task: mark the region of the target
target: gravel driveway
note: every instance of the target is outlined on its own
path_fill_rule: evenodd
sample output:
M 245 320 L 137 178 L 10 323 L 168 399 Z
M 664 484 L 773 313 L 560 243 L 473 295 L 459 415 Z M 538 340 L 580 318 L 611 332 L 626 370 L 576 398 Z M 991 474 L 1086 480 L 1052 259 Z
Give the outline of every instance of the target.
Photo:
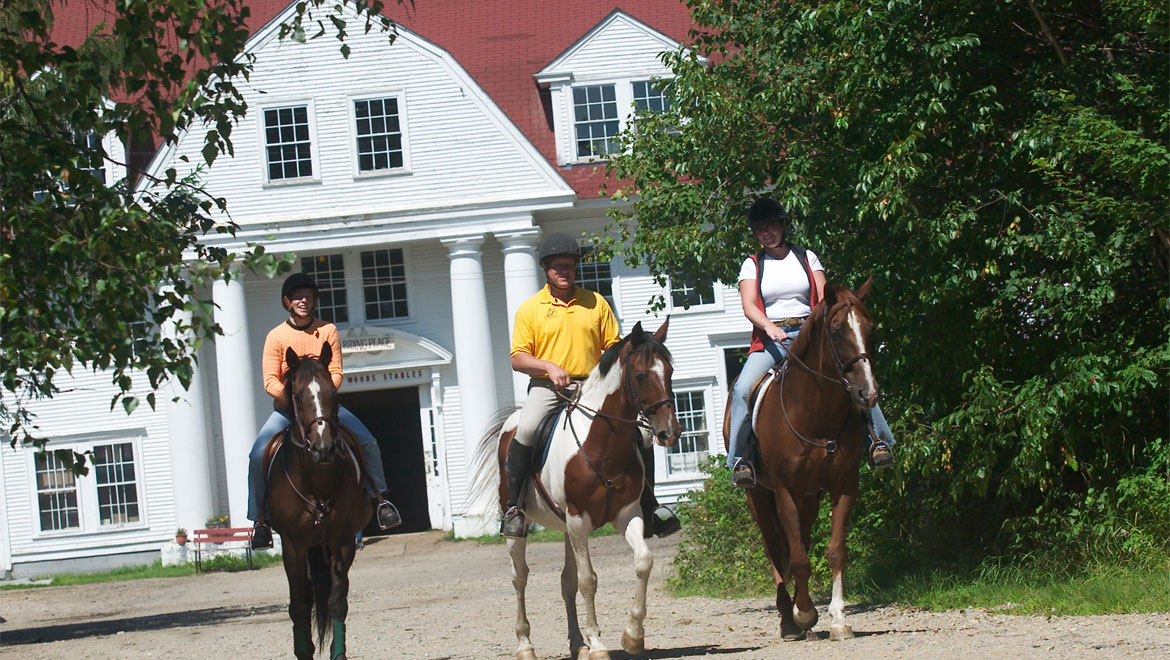
M 780 642 L 776 615 L 767 599 L 670 598 L 661 585 L 675 548 L 673 540 L 653 540 L 656 568 L 651 580 L 646 626 L 648 658 L 795 659 L 818 657 L 904 658 L 1170 658 L 1170 614 L 1048 618 L 1004 615 L 975 610 L 934 613 L 887 607 L 849 609 L 856 638 L 847 642 L 828 642 L 825 624 L 819 624 L 817 641 Z M 292 644 L 284 570 L 278 566 L 260 571 L 0 592 L 0 656 L 27 659 L 243 658 L 291 658 Z M 400 659 L 486 659 L 514 657 L 514 600 L 504 546 L 444 542 L 440 531 L 376 539 L 359 553 L 351 574 L 348 643 L 350 660 Z M 561 543 L 530 545 L 529 612 L 537 654 L 543 659 L 568 657 L 559 587 Z M 634 583 L 629 550 L 619 536 L 594 539 L 594 562 L 599 574 L 599 613 L 604 639 L 616 649 L 633 594 Z M 627 657 L 617 650 L 614 660 Z

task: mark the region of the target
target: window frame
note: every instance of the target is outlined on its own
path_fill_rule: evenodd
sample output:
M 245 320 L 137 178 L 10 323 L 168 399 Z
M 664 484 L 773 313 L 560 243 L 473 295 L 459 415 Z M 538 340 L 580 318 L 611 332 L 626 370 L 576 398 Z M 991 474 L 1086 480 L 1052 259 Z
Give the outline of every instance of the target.
M 282 100 L 272 100 L 259 107 L 257 113 L 257 131 L 260 155 L 259 164 L 263 189 L 321 183 L 320 146 L 317 129 L 315 102 L 313 98 L 290 98 Z M 309 133 L 310 158 L 313 174 L 306 177 L 271 179 L 267 152 L 268 146 L 266 130 L 265 115 L 268 110 L 277 110 L 287 108 L 294 108 L 301 105 L 305 106 Z
M 669 276 L 663 293 L 670 314 L 690 314 L 710 312 L 724 312 L 724 285 L 718 281 L 712 281 L 713 302 L 707 304 L 691 305 L 688 309 L 674 303 L 673 294 L 675 287 L 675 278 Z
M 74 482 L 79 514 L 79 527 L 59 530 L 41 528 L 41 512 L 36 477 L 36 449 L 27 450 L 26 469 L 30 485 L 29 502 L 30 533 L 33 540 L 66 538 L 102 534 L 113 534 L 150 528 L 145 467 L 142 450 L 142 442 L 146 435 L 145 428 L 121 432 L 90 434 L 87 439 L 51 441 L 45 446 L 45 451 L 64 449 L 87 455 L 87 462 L 92 461 L 92 452 L 99 446 L 130 444 L 134 455 L 133 462 L 135 477 L 134 483 L 137 491 L 138 520 L 134 522 L 103 525 L 101 521 L 97 473 L 91 464 L 88 474 L 75 477 Z
M 398 87 L 390 89 L 353 93 L 346 96 L 347 108 L 348 133 L 349 139 L 348 148 L 351 164 L 351 175 L 354 181 L 389 177 L 408 176 L 413 173 L 410 147 L 408 113 L 408 102 L 406 90 Z M 363 172 L 360 168 L 360 157 L 357 144 L 358 138 L 355 102 L 385 99 L 393 98 L 397 101 L 399 126 L 401 136 L 403 165 L 401 167 Z
M 582 258 L 579 263 L 577 271 L 578 275 L 575 284 L 589 290 L 594 291 L 606 299 L 620 324 L 621 314 L 620 315 L 619 283 L 620 279 L 616 273 L 615 259 L 608 260 L 604 263 L 608 264 L 609 272 L 610 294 L 607 296 L 594 289 L 582 284 L 582 266 L 587 263 L 590 265 L 600 263 L 596 261 L 586 262 L 585 258 L 596 249 L 593 245 L 581 246 Z
M 343 251 L 309 255 L 299 255 L 301 272 L 309 274 L 321 286 L 316 270 L 312 273 L 306 273 L 303 261 L 307 259 L 313 260 L 323 257 L 327 258 L 338 257 L 341 261 L 341 286 L 339 290 L 345 295 L 345 302 L 344 307 L 347 319 L 343 321 L 327 320 L 339 328 L 350 327 L 353 323 L 353 307 L 350 301 L 350 292 L 348 284 L 348 276 L 345 256 L 347 252 Z M 320 299 L 317 306 L 320 308 Z
M 644 83 L 669 84 L 675 76 L 636 75 L 619 77 L 557 80 L 550 81 L 550 92 L 562 94 L 561 126 L 556 126 L 559 164 L 563 166 L 570 166 L 608 162 L 609 157 L 593 156 L 580 157 L 577 152 L 576 119 L 576 105 L 574 101 L 574 90 L 579 88 L 610 85 L 614 85 L 618 116 L 618 135 L 633 127 L 633 121 L 637 111 L 634 105 L 634 83 Z
M 383 245 L 381 246 L 363 246 L 353 251 L 355 257 L 354 266 L 357 277 L 356 290 L 360 297 L 359 302 L 350 304 L 350 326 L 363 324 L 391 326 L 415 321 L 418 303 L 413 284 L 411 251 L 408 245 Z M 402 317 L 372 319 L 367 316 L 366 311 L 365 286 L 362 274 L 361 256 L 363 252 L 373 252 L 381 250 L 396 250 L 401 250 L 403 255 L 403 264 L 406 289 L 406 298 L 408 314 Z M 356 319 L 353 313 L 355 309 L 360 309 L 360 320 Z
M 673 471 L 670 466 L 670 456 L 675 453 L 683 454 L 672 450 L 682 441 L 682 435 L 673 447 L 663 448 L 662 455 L 664 480 L 686 480 L 703 477 L 702 466 L 710 456 L 715 455 L 712 450 L 715 433 L 719 430 L 715 426 L 715 420 L 712 390 L 712 383 L 708 380 L 677 383 L 673 387 L 675 398 L 680 394 L 698 394 L 702 400 L 703 408 L 701 416 L 706 424 L 706 447 L 697 448 L 696 452 L 684 452 L 689 454 L 703 451 L 707 454 L 696 461 L 696 469 L 692 471 L 686 470 Z

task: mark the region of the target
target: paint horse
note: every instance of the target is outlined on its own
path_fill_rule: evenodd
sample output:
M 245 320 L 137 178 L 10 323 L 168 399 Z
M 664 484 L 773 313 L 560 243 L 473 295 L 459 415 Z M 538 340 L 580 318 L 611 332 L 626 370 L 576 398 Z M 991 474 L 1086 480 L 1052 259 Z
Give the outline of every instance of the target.
M 622 648 L 630 655 L 643 653 L 647 587 L 653 559 L 643 537 L 644 524 L 640 504 L 644 475 L 640 455 L 641 444 L 655 441 L 666 447 L 678 440 L 681 429 L 674 412 L 670 354 L 664 346 L 668 322 L 652 335 L 643 331 L 640 323 L 622 340 L 607 350 L 557 422 L 546 460 L 520 500 L 528 520 L 565 532 L 565 564 L 561 576 L 561 589 L 568 620 L 570 654 L 578 660 L 601 660 L 611 658 L 600 637 L 595 605 L 597 577 L 590 560 L 588 533 L 611 521 L 634 551 L 634 569 L 638 582 L 629 620 L 621 639 Z M 520 412 L 513 412 L 505 421 L 492 424 L 481 440 L 477 456 L 480 462 L 477 486 L 490 488 L 497 469 L 501 511 L 506 501 L 505 457 L 516 429 Z M 526 539 L 507 540 L 517 601 L 517 660 L 535 660 L 526 610 L 525 590 L 529 571 L 525 556 Z M 586 617 L 583 636 L 577 620 L 576 591 L 583 595 Z
M 747 491 L 749 507 L 760 529 L 776 582 L 776 605 L 780 615 L 782 638 L 790 640 L 803 638 L 819 619 L 809 595 L 811 529 L 816 520 L 821 498 L 827 490 L 831 506 L 831 539 L 826 553 L 832 576 L 830 639 L 841 640 L 854 636 L 844 614 L 843 584 L 848 520 L 858 494 L 859 465 L 864 454 L 865 419 L 860 411 L 875 406 L 879 394 L 869 357 L 872 320 L 863 302 L 872 288 L 872 276 L 855 294 L 844 287 L 825 284 L 824 298 L 812 312 L 790 347 L 787 360 L 762 378 L 752 404 L 758 447 L 756 466 L 758 485 Z M 724 437 L 729 435 L 729 418 L 725 414 Z M 794 582 L 793 598 L 788 597 L 788 582 Z
M 289 615 L 293 622 L 295 657 L 299 660 L 312 660 L 315 649 L 311 634 L 311 619 L 315 619 L 318 647 L 322 646 L 327 628 L 332 628 L 331 660 L 345 660 L 345 621 L 348 609 L 349 571 L 356 552 L 355 534 L 370 520 L 373 505 L 362 487 L 364 457 L 355 436 L 338 422 L 338 396 L 327 367 L 333 355 L 329 344 L 324 342 L 319 359 L 299 358 L 290 348 L 286 354 L 288 369 L 284 377 L 286 392 L 293 405 L 294 420 L 286 434 L 277 434 L 264 455 L 272 528 L 282 536 L 283 561 L 290 592 Z

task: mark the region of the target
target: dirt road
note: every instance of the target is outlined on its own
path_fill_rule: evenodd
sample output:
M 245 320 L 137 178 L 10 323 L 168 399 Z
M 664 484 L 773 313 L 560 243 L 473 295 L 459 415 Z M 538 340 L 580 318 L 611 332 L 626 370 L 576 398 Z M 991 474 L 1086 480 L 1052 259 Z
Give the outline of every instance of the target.
M 831 643 L 822 622 L 817 641 L 780 642 L 775 613 L 765 599 L 670 598 L 661 585 L 675 547 L 668 539 L 650 543 L 656 558 L 646 620 L 648 658 L 795 659 L 819 657 L 908 658 L 1170 658 L 1170 614 L 1055 618 L 1010 616 L 974 610 L 928 613 L 888 607 L 849 609 L 857 639 Z M 283 571 L 279 566 L 254 572 L 206 574 L 192 577 L 0 592 L 0 656 L 25 659 L 291 658 L 291 624 L 286 614 L 287 594 Z M 514 603 L 504 547 L 444 542 L 439 532 L 380 538 L 359 553 L 352 573 L 348 635 L 350 660 L 506 659 L 514 656 Z M 542 659 L 567 658 L 563 609 L 559 594 L 560 544 L 530 545 L 529 611 L 537 653 Z M 594 555 L 599 574 L 599 611 L 604 639 L 616 648 L 634 591 L 629 548 L 616 536 L 594 540 Z M 627 657 L 617 650 L 615 660 Z

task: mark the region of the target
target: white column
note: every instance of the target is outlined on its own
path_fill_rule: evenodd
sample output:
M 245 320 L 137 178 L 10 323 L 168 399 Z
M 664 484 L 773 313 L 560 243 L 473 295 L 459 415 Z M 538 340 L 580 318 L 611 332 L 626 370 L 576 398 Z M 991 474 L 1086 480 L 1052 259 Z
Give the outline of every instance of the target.
M 212 463 L 209 447 L 210 434 L 206 419 L 206 410 L 199 364 L 194 364 L 189 386 L 185 389 L 178 378 L 171 378 L 165 389 L 167 399 L 166 406 L 172 470 L 172 485 L 174 496 L 176 525 L 189 531 L 205 527 L 205 522 L 215 511 Z M 186 340 L 191 336 L 187 329 L 192 317 L 191 312 L 179 310 L 161 327 L 164 337 L 174 340 L 180 336 Z
M 508 340 L 509 346 L 514 328 L 515 312 L 523 302 L 537 292 L 542 285 L 539 266 L 533 250 L 534 245 L 539 235 L 539 229 L 534 228 L 513 232 L 497 233 L 496 237 L 503 245 L 505 288 L 509 334 Z M 527 386 L 529 379 L 527 375 L 513 371 L 513 394 L 515 403 L 520 406 L 527 397 Z
M 484 239 L 483 234 L 442 240 L 449 251 L 451 290 L 455 347 L 455 363 L 459 387 L 464 449 L 464 469 L 471 471 L 479 438 L 487 426 L 498 405 L 496 393 L 488 310 L 480 248 Z M 473 536 L 492 532 L 495 526 L 496 509 L 490 496 L 477 501 L 465 500 L 461 515 L 454 516 L 453 525 L 456 536 Z
M 230 283 L 218 279 L 213 286 L 213 300 L 216 306 L 214 317 L 224 334 L 216 339 L 217 369 L 224 456 L 226 469 L 231 526 L 246 526 L 248 454 L 258 430 L 253 390 L 260 377 L 252 361 L 251 340 L 248 332 L 244 290 L 240 281 L 234 276 Z

